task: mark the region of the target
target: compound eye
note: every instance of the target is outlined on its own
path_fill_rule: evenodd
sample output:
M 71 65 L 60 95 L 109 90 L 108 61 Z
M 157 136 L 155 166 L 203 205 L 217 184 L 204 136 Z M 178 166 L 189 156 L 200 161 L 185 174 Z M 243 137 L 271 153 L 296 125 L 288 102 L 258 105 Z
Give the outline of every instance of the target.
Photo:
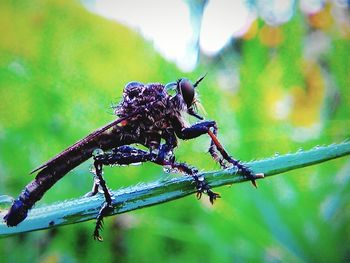
M 185 79 L 181 79 L 178 85 L 179 85 L 179 89 L 188 108 L 190 108 L 193 103 L 195 94 L 194 86 L 193 85 L 189 80 Z

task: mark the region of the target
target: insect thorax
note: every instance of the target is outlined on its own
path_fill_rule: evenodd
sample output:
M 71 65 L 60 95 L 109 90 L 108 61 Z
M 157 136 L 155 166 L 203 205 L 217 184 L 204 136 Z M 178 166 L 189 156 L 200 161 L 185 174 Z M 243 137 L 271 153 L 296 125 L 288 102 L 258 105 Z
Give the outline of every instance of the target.
M 124 117 L 132 115 L 137 111 L 141 111 L 137 115 L 131 118 L 128 122 L 129 128 L 137 134 L 144 133 L 160 133 L 165 129 L 171 129 L 170 119 L 174 116 L 180 116 L 180 110 L 175 102 L 174 98 L 169 95 L 162 84 L 156 83 L 145 84 L 137 82 L 131 82 L 124 87 L 122 101 L 117 106 L 115 110 L 115 114 L 120 117 Z

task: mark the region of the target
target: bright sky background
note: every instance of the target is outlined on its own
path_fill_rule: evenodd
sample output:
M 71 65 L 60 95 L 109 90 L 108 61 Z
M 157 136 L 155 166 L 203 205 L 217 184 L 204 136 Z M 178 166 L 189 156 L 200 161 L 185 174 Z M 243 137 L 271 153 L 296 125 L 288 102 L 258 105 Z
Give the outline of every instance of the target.
M 245 33 L 256 17 L 254 13 L 250 11 L 244 1 L 213 0 L 215 1 L 209 1 L 204 11 L 200 36 L 200 46 L 202 51 L 208 55 L 213 55 L 223 48 L 232 37 L 238 37 Z
M 211 56 L 216 54 L 230 41 L 232 37 L 238 37 L 244 34 L 254 20 L 258 15 L 269 24 L 276 25 L 286 22 L 291 18 L 298 2 L 302 11 L 307 12 L 317 11 L 323 5 L 325 0 L 301 0 L 297 2 L 294 0 L 256 0 L 254 6 L 248 6 L 249 0 L 208 0 L 207 4 L 204 10 L 201 28 L 197 28 L 191 19 L 189 7 L 185 0 L 149 0 L 145 1 L 135 0 L 81 0 L 89 10 L 111 19 L 115 20 L 128 26 L 139 32 L 147 39 L 153 43 L 155 48 L 167 59 L 176 63 L 179 68 L 184 71 L 190 71 L 194 69 L 196 65 L 198 56 L 198 34 L 199 36 L 199 47 L 204 54 Z
M 191 23 L 191 19 L 189 9 L 186 3 L 181 0 L 149 0 L 145 1 L 133 0 L 99 0 L 95 2 L 95 6 L 92 6 L 91 10 L 108 18 L 116 20 L 135 29 L 141 33 L 144 37 L 152 42 L 157 50 L 166 58 L 176 63 L 182 70 L 187 71 L 191 70 L 195 67 L 197 55 L 189 52 L 190 46 L 193 41 L 194 32 Z
M 196 65 L 198 53 L 198 46 L 197 33 L 191 20 L 190 11 L 186 2 L 181 0 L 149 0 L 145 1 L 133 0 L 97 0 L 93 1 L 84 2 L 90 10 L 108 18 L 116 20 L 137 30 L 147 39 L 153 42 L 156 49 L 167 59 L 175 62 L 182 71 L 192 71 Z M 238 36 L 248 27 L 254 16 L 246 7 L 243 0 L 210 0 L 207 5 L 203 17 L 201 34 L 200 39 L 200 47 L 202 51 L 208 55 L 212 55 L 218 52 L 230 39 L 234 35 Z

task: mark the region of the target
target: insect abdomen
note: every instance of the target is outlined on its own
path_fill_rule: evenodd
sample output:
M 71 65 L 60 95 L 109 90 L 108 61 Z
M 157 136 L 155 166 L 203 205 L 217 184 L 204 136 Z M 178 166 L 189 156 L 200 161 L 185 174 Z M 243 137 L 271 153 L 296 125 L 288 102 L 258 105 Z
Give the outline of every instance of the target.
M 38 200 L 40 200 L 47 190 L 48 190 L 60 179 L 65 175 L 68 171 L 63 170 L 58 173 L 52 171 L 51 167 L 46 167 L 38 173 L 35 179 L 28 184 L 24 189 L 19 196 L 13 203 L 7 214 L 4 218 L 5 221 L 8 226 L 16 226 L 21 222 L 27 217 L 27 213 Z
M 37 201 L 41 199 L 44 194 L 48 190 L 59 180 L 71 170 L 91 157 L 93 151 L 97 148 L 101 148 L 104 150 L 119 146 L 122 144 L 122 132 L 120 131 L 121 127 L 116 126 L 110 131 L 105 131 L 98 136 L 83 143 L 79 146 L 72 148 L 64 154 L 55 159 L 54 161 L 47 164 L 43 169 L 39 171 L 35 179 L 29 183 L 14 202 L 4 218 L 8 226 L 15 226 L 25 219 L 27 217 L 27 213 Z M 128 140 L 124 143 L 130 143 Z
M 4 219 L 8 227 L 9 226 L 16 226 L 26 218 L 28 210 L 33 206 L 33 199 L 41 199 L 39 198 L 33 198 L 31 197 L 33 193 L 29 190 L 32 189 L 37 189 L 37 183 L 34 179 L 32 182 L 28 184 L 19 196 L 13 203 L 10 209 Z

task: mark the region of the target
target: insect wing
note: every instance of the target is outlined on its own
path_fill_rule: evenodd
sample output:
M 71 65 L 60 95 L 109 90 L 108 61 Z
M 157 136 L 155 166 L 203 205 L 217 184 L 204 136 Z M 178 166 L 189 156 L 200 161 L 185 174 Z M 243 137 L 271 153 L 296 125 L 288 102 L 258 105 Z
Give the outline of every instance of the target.
M 30 174 L 32 174 L 42 169 L 47 167 L 52 163 L 53 163 L 63 156 L 67 155 L 70 152 L 74 150 L 79 147 L 81 147 L 84 145 L 88 142 L 95 138 L 105 131 L 118 124 L 132 117 L 138 113 L 139 112 L 134 112 L 134 113 L 124 117 L 122 117 L 111 122 L 103 127 L 100 128 L 96 130 L 82 139 L 78 141 L 57 155 L 45 163 L 31 171 Z

